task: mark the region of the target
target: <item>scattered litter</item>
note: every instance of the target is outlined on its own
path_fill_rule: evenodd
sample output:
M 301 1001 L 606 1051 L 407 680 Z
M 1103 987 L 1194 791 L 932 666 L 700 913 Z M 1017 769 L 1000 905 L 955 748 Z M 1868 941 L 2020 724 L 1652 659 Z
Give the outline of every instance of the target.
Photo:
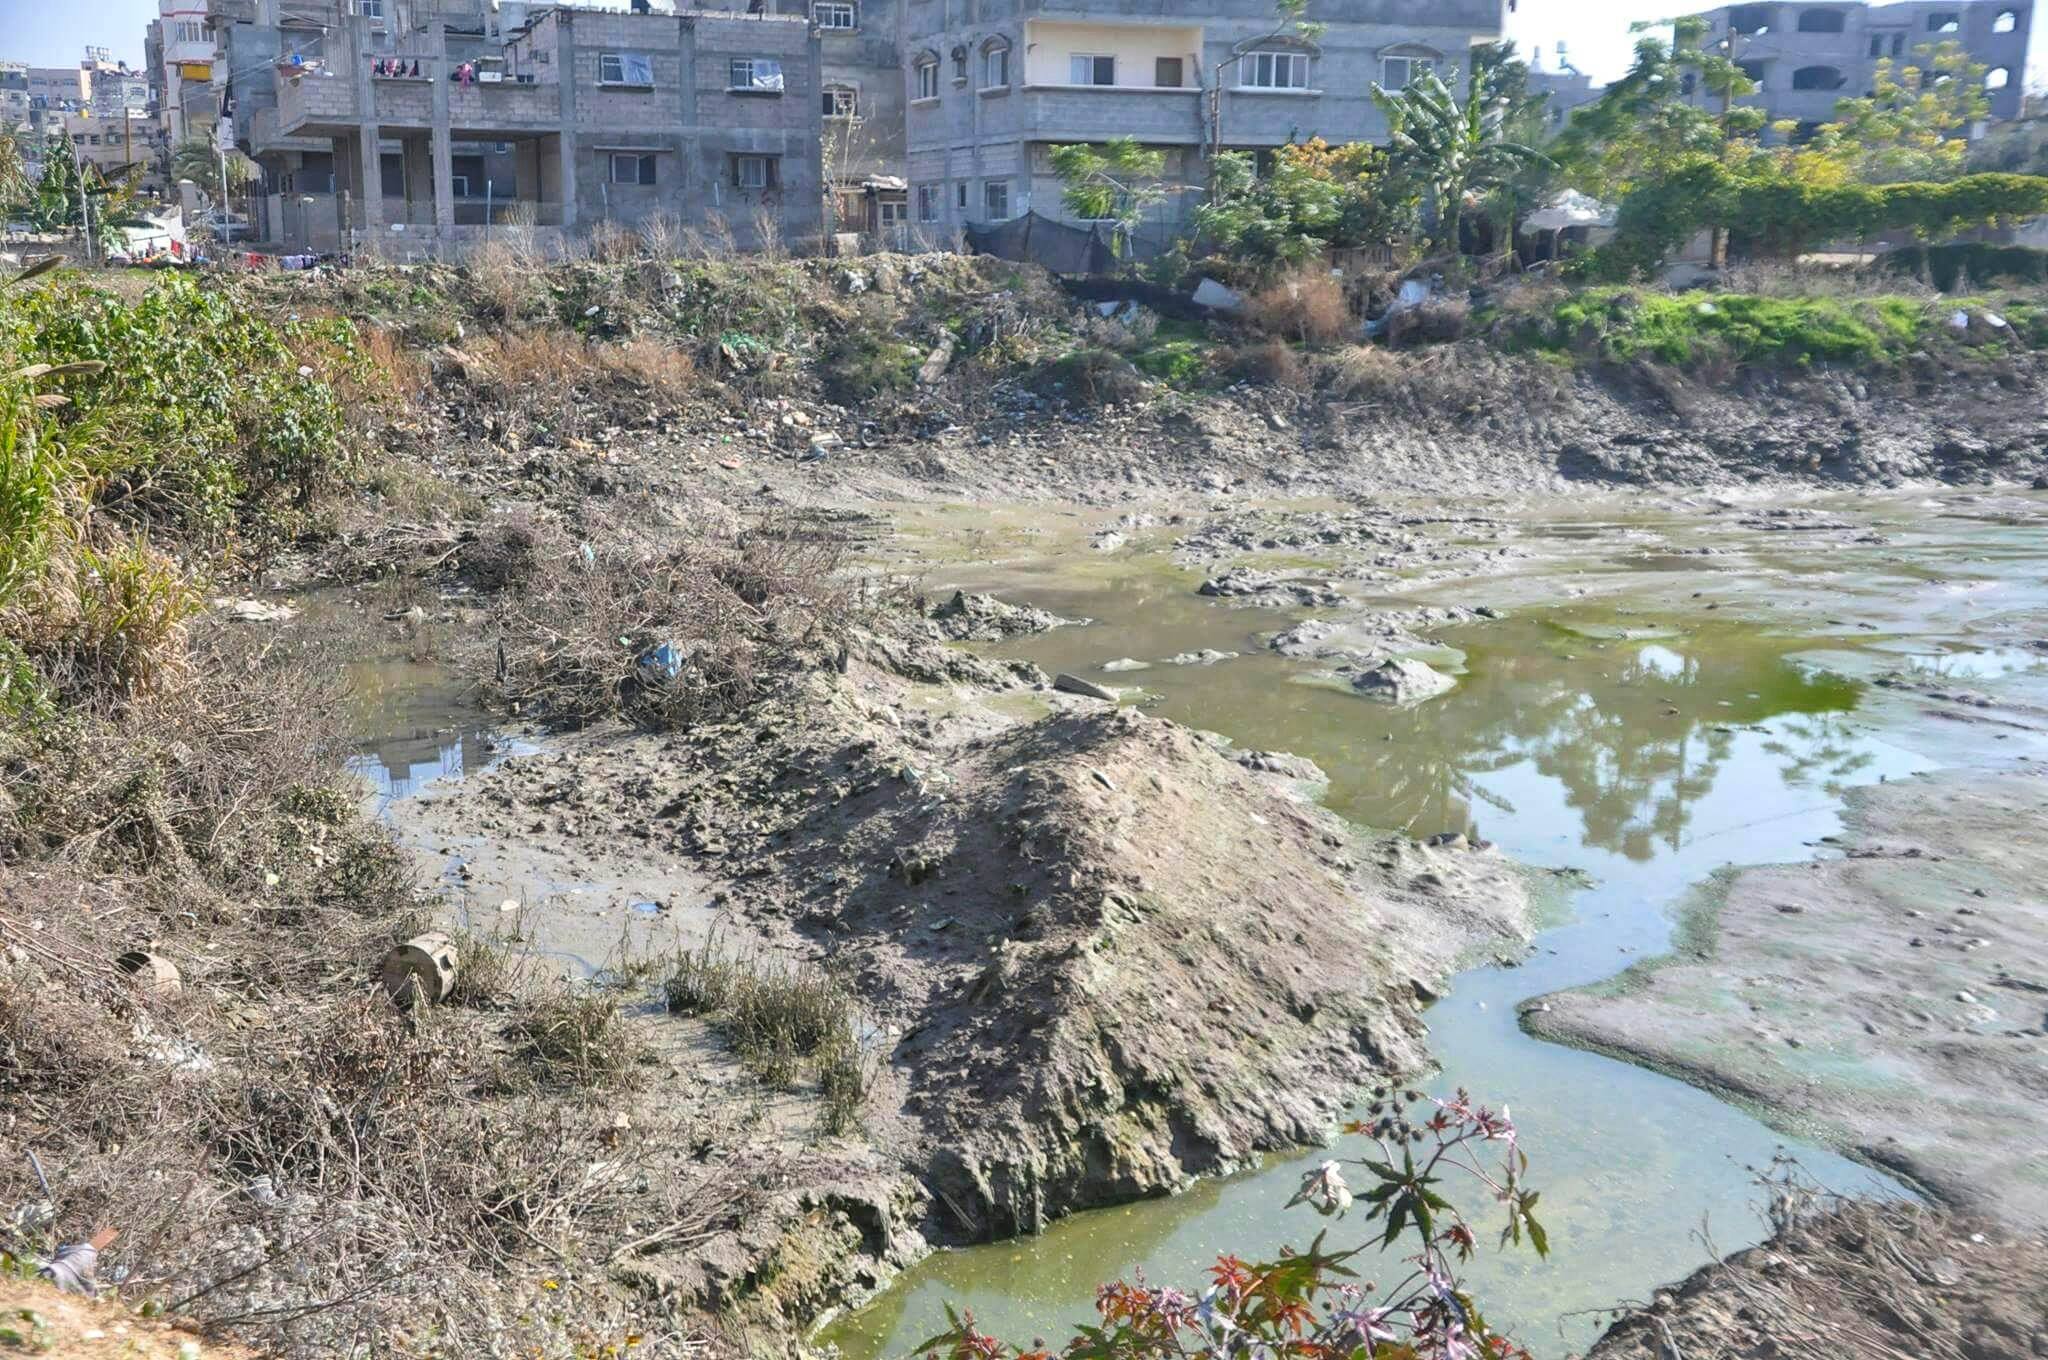
M 1967 330 L 1969 325 L 1969 317 L 1966 311 L 1959 309 L 1952 313 L 1947 323 L 1953 329 L 1959 331 Z
M 151 994 L 161 996 L 176 996 L 182 989 L 180 970 L 172 962 L 158 954 L 142 950 L 135 950 L 123 954 L 116 961 L 116 966 L 123 974 L 136 979 L 143 990 Z
M 1195 304 L 1219 311 L 1234 313 L 1243 309 L 1244 296 L 1211 278 L 1205 277 L 1198 284 L 1192 299 Z
M 380 965 L 379 979 L 386 992 L 399 1007 L 409 1007 L 422 1001 L 443 1002 L 452 994 L 457 976 L 458 956 L 452 940 L 441 932 L 432 932 L 412 938 L 388 951 Z
M 214 608 L 233 620 L 245 622 L 274 623 L 285 622 L 297 617 L 299 610 L 288 605 L 249 598 L 235 599 L 216 597 L 212 602 Z

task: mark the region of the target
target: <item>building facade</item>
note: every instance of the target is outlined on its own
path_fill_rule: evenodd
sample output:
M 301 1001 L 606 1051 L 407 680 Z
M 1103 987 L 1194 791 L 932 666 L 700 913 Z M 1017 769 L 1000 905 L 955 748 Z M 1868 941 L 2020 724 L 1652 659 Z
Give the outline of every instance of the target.
M 281 138 L 323 149 L 297 152 L 302 175 L 309 156 L 325 156 L 340 218 L 356 241 L 399 252 L 478 242 L 496 225 L 570 230 L 610 221 L 629 228 L 655 218 L 732 237 L 738 245 L 817 240 L 825 230 L 821 42 L 808 17 L 729 9 L 657 14 L 536 5 L 499 7 L 495 15 L 477 0 L 342 0 L 327 7 L 317 52 L 280 49 L 270 62 L 275 112 L 264 114 L 255 82 L 238 80 L 233 106 L 259 158 L 269 158 Z
M 1837 100 L 1869 95 L 1879 61 L 1908 65 L 1939 43 L 1956 42 L 1986 71 L 1982 77 L 1991 118 L 2004 121 L 2020 114 L 2033 0 L 1911 0 L 1881 5 L 1829 0 L 1823 3 L 1770 3 L 1727 6 L 1699 14 L 1708 26 L 1701 45 L 1730 55 L 1760 88 L 1737 104 L 1762 108 L 1771 122 L 1791 121 L 1806 131 L 1832 119 Z M 1717 100 L 1697 86 L 1686 92 L 1703 107 Z
M 108 179 L 123 179 L 133 172 L 141 188 L 158 193 L 165 187 L 163 169 L 165 161 L 164 133 L 161 124 L 141 110 L 130 111 L 118 109 L 108 114 L 95 112 L 66 114 L 65 131 L 77 161 L 94 166 Z
M 1472 45 L 1499 37 L 1503 0 L 1327 0 L 1314 6 L 1315 38 L 1276 33 L 1272 0 L 904 0 L 908 159 L 914 224 L 937 235 L 1030 213 L 1067 218 L 1050 158 L 1053 146 L 1128 136 L 1163 154 L 1168 187 L 1184 191 L 1206 180 L 1206 158 L 1218 150 L 1266 151 L 1317 135 L 1331 141 L 1384 141 L 1389 130 L 1369 91 L 1375 83 L 1398 88 L 1428 68 L 1464 78 Z M 1192 208 L 1192 192 L 1170 192 L 1141 234 L 1171 232 Z

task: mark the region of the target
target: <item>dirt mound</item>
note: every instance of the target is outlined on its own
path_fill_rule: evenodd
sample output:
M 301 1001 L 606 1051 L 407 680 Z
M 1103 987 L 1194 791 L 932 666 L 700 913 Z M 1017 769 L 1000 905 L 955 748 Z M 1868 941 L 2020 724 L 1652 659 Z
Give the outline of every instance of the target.
M 1419 998 L 1473 934 L 1517 930 L 1521 898 L 1504 864 L 1478 853 L 1440 855 L 1398 840 L 1362 845 L 1347 827 L 1234 763 L 1191 730 L 1126 711 L 1059 716 L 981 745 L 950 767 L 957 793 L 931 814 L 903 807 L 866 828 L 874 844 L 898 843 L 893 862 L 923 865 L 921 875 L 859 885 L 837 924 L 894 972 L 932 950 L 919 935 L 942 935 L 948 954 L 982 961 L 932 979 L 919 1024 L 897 1055 L 914 1064 L 909 1099 L 937 1144 L 929 1179 L 961 1229 L 980 1236 L 1034 1230 L 1050 1215 L 1172 1188 L 1191 1173 L 1237 1166 L 1259 1150 L 1319 1140 L 1359 1082 L 1423 1062 Z M 939 915 L 920 932 L 897 927 L 905 912 Z
M 249 1360 L 256 1353 L 231 1343 L 201 1340 L 183 1320 L 140 1316 L 113 1299 L 91 1299 L 65 1294 L 42 1282 L 0 1277 L 0 1346 L 11 1352 L 30 1353 L 52 1360 L 228 1360 Z
M 2011 1360 L 2048 1355 L 2048 1245 L 2038 1238 L 2023 1239 L 1952 1214 L 1906 1205 L 1851 1202 L 1787 1226 L 1765 1243 L 1701 1270 L 1647 1308 L 1620 1321 L 1589 1352 L 1586 1360 L 1665 1360 L 1677 1356 L 1738 1360 Z

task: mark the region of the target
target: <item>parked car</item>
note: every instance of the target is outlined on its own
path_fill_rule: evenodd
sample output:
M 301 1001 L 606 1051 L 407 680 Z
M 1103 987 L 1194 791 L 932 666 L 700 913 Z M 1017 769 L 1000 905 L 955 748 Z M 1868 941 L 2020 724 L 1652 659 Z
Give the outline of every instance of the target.
M 247 218 L 231 213 L 205 213 L 195 218 L 191 225 L 192 229 L 205 232 L 217 241 L 229 242 L 247 238 L 251 233 L 251 227 Z

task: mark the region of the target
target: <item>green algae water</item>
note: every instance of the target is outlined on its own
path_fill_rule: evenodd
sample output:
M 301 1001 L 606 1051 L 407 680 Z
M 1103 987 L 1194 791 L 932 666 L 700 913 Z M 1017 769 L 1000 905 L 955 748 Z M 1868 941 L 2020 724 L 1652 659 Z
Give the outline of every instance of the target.
M 1845 790 L 1970 759 L 2044 754 L 2038 735 L 1942 731 L 1866 679 L 1887 672 L 2002 681 L 2048 698 L 2048 651 L 1984 641 L 2045 616 L 2048 545 L 2026 518 L 1897 503 L 1881 542 L 1812 550 L 1765 533 L 1741 541 L 1684 513 L 1542 526 L 1570 550 L 1544 568 L 1494 583 L 1491 596 L 1512 601 L 1506 620 L 1431 632 L 1460 658 L 1458 688 L 1412 709 L 1395 709 L 1309 682 L 1318 664 L 1278 657 L 1262 641 L 1297 616 L 1223 606 L 1194 594 L 1201 575 L 1172 566 L 1162 535 L 1121 555 L 1089 555 L 1069 520 L 978 520 L 965 553 L 944 522 L 925 526 L 932 576 L 1095 621 L 995 649 L 1144 693 L 1126 699 L 1251 747 L 1305 754 L 1329 774 L 1328 806 L 1357 823 L 1424 835 L 1444 829 L 1477 833 L 1527 867 L 1553 909 L 1525 962 L 1467 970 L 1427 1017 L 1443 1080 L 1513 1112 L 1542 1194 L 1552 1256 L 1484 1251 L 1470 1279 L 1492 1318 L 1542 1354 L 1580 1350 L 1599 1330 L 1593 1311 L 1650 1291 L 1761 1235 L 1754 1175 L 1782 1146 L 1824 1184 L 1845 1192 L 1902 1193 L 1883 1176 L 1674 1079 L 1524 1035 L 1517 1006 L 1536 994 L 1600 981 L 1670 946 L 1679 909 L 1723 866 L 1808 859 L 1837 828 Z M 1319 1151 L 1284 1157 L 1168 1198 L 1073 1216 L 1036 1238 L 939 1253 L 820 1336 L 854 1360 L 901 1356 L 944 1327 L 947 1304 L 972 1310 L 978 1326 L 1019 1344 L 1092 1321 L 1095 1286 L 1118 1277 L 1195 1284 L 1218 1252 L 1266 1256 L 1334 1224 L 1283 1205 Z M 1174 666 L 1160 660 L 1206 647 L 1241 655 L 1212 665 Z M 1453 596 L 1424 588 L 1380 601 L 1396 608 Z M 1104 661 L 1148 661 L 1144 670 L 1103 672 Z M 1468 1212 L 1483 1229 L 1489 1208 L 1466 1197 Z

